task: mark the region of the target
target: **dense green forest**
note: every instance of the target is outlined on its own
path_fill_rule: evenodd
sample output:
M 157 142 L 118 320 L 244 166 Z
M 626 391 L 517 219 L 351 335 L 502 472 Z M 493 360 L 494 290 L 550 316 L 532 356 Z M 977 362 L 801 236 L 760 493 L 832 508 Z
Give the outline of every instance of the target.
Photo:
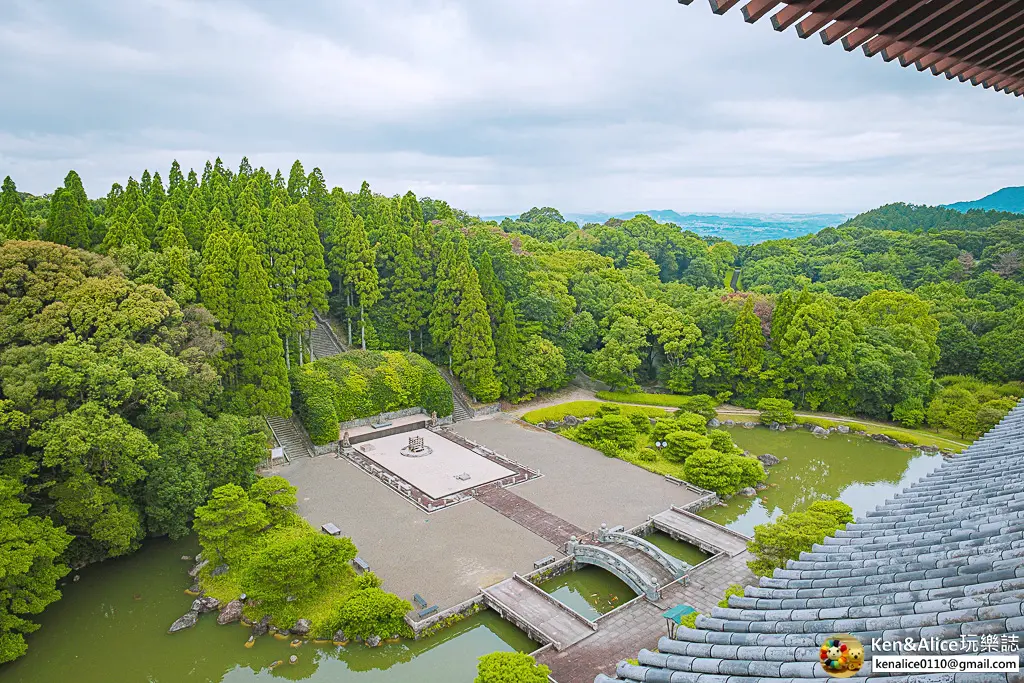
M 290 415 L 294 398 L 316 393 L 316 373 L 333 371 L 308 362 L 313 310 L 331 311 L 353 348 L 416 352 L 451 370 L 477 400 L 519 400 L 565 384 L 581 371 L 618 389 L 656 386 L 754 407 L 763 398 L 785 398 L 800 407 L 945 427 L 968 437 L 990 426 L 1020 396 L 1024 370 L 1024 217 L 892 204 L 811 236 L 742 247 L 644 217 L 577 226 L 550 208 L 531 209 L 516 220 L 485 222 L 431 198 L 329 188 L 321 172 L 295 162 L 287 176 L 251 167 L 247 159 L 233 172 L 218 159 L 198 174 L 173 164 L 166 177 L 147 171 L 90 200 L 74 170 L 50 196 L 26 196 L 6 177 L 0 195 L 0 518 L 5 532 L 0 559 L 0 661 L 19 655 L 30 616 L 58 597 L 56 582 L 72 566 L 131 552 L 146 534 L 187 534 L 193 511 L 221 484 L 250 485 L 267 443 L 257 415 Z M 340 418 L 352 397 L 333 395 L 320 404 Z M 735 268 L 741 268 L 741 292 L 724 286 Z M 338 366 L 333 382 L 355 382 L 357 376 Z M 390 390 L 407 390 L 383 371 Z

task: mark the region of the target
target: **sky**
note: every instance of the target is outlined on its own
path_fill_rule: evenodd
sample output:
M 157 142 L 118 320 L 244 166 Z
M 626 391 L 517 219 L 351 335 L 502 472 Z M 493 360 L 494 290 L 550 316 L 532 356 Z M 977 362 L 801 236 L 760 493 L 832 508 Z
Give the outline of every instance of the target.
M 5 0 L 0 33 L 0 176 L 11 175 L 21 191 L 50 193 L 73 167 L 93 197 L 147 168 L 166 176 L 172 159 L 197 169 L 217 155 L 234 168 L 244 154 L 254 165 L 287 171 L 294 159 L 323 170 L 329 185 L 355 191 L 365 178 L 377 192 L 431 196 L 478 215 L 506 214 L 546 205 L 573 212 L 673 209 L 684 212 L 856 212 L 894 201 L 935 204 L 977 198 L 1004 186 L 1024 184 L 1024 101 L 820 43 L 775 32 L 767 20 L 748 26 L 737 11 L 715 17 L 704 0 L 686 7 L 673 0 L 387 0 L 221 1 L 213 0 Z

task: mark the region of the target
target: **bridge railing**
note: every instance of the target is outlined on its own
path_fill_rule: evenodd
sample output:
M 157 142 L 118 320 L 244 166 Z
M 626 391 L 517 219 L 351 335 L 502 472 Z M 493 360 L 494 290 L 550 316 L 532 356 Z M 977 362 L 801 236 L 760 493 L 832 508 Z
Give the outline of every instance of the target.
M 597 546 L 585 545 L 574 545 L 571 551 L 577 562 L 596 565 L 611 572 L 621 579 L 636 592 L 652 601 L 660 600 L 660 591 L 656 579 L 646 576 L 632 563 L 611 551 Z
M 672 577 L 678 579 L 690 569 L 689 565 L 669 555 L 653 544 L 637 536 L 624 533 L 607 531 L 603 524 L 598 538 L 601 542 L 614 543 L 628 547 L 639 551 L 650 557 L 666 570 Z

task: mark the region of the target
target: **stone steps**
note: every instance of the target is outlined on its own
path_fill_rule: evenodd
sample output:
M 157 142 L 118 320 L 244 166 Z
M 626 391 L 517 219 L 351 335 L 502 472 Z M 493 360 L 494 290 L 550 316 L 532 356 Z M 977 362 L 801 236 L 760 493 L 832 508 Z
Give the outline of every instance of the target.
M 293 419 L 273 416 L 265 418 L 270 427 L 279 446 L 283 448 L 286 456 L 289 460 L 299 457 L 313 457 L 312 444 L 302 428 L 297 425 Z
M 325 327 L 327 323 L 317 320 L 317 324 L 310 334 L 311 348 L 314 358 L 317 359 L 338 355 L 344 351 Z

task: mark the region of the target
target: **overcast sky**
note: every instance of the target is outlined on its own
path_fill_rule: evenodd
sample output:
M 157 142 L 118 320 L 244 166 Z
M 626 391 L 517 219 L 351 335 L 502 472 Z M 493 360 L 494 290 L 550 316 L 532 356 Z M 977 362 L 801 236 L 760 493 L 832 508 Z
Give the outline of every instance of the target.
M 322 169 L 329 183 L 353 190 L 366 178 L 377 192 L 430 194 L 476 214 L 517 213 L 535 205 L 553 205 L 567 212 L 671 208 L 682 211 L 858 211 L 892 201 L 939 203 L 976 198 L 1007 185 L 1024 185 L 1024 101 L 833 47 L 773 31 L 767 20 L 748 26 L 737 11 L 715 17 L 704 0 L 685 8 L 674 0 L 361 0 L 326 0 L 229 2 L 169 0 L 5 0 L 0 26 L 0 176 L 10 174 L 23 191 L 50 193 L 74 167 L 92 197 L 146 168 L 166 173 L 172 159 L 197 168 L 218 154 L 234 168 L 243 154 L 256 166 L 287 169 L 295 158 Z

